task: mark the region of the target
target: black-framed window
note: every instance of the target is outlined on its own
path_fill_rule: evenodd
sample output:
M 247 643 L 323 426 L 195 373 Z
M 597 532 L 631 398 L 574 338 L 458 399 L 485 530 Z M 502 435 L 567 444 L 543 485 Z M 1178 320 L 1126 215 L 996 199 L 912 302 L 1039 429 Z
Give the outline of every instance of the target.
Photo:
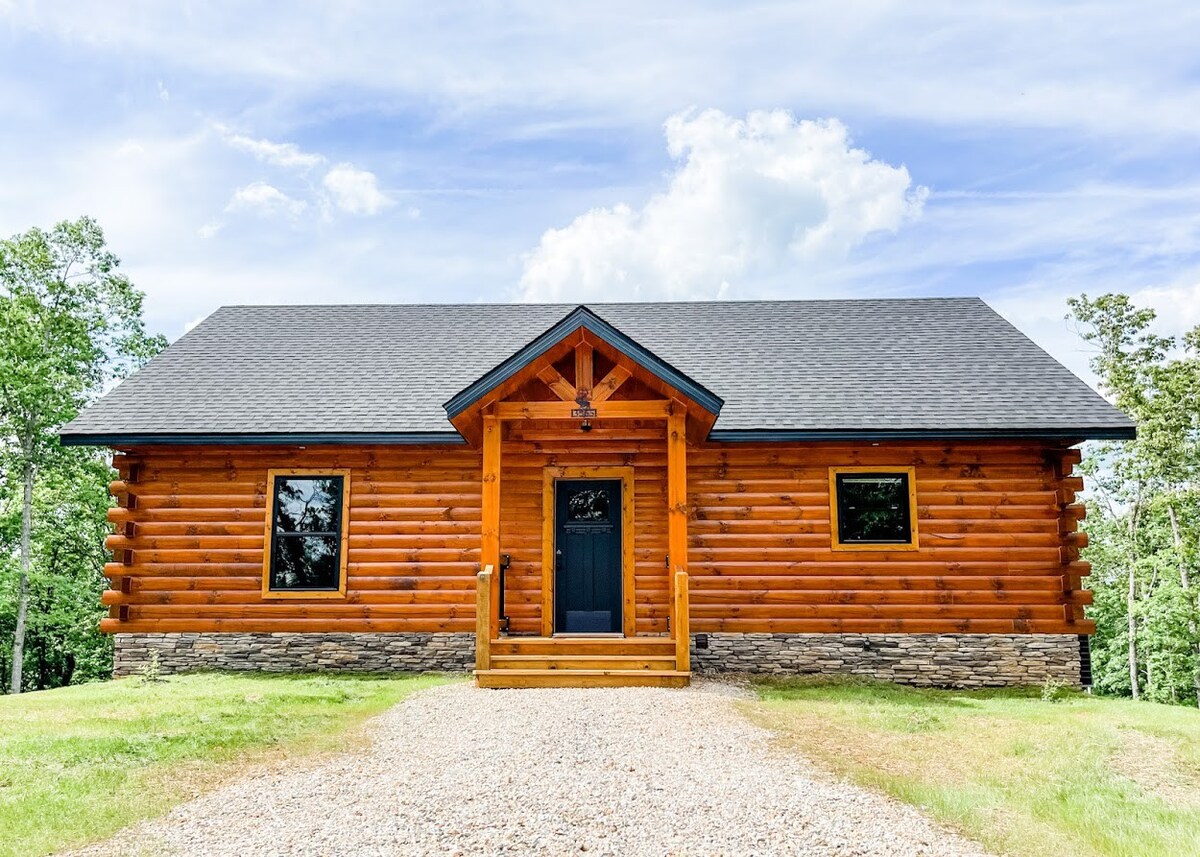
M 266 588 L 269 592 L 336 592 L 341 589 L 343 576 L 342 543 L 346 482 L 345 475 L 319 474 L 289 474 L 274 474 L 270 526 L 271 543 Z
M 911 473 L 906 471 L 861 472 L 835 472 L 834 482 L 837 528 L 837 544 L 842 545 L 912 545 L 915 541 L 912 501 Z

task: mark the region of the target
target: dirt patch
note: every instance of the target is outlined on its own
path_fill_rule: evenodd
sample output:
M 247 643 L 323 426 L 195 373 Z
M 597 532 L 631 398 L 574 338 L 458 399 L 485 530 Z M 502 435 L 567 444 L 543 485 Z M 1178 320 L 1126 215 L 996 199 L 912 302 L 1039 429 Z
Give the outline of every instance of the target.
M 1119 774 L 1128 778 L 1144 790 L 1159 797 L 1170 805 L 1181 808 L 1200 808 L 1200 771 L 1193 770 L 1183 763 L 1175 747 L 1167 740 L 1129 729 L 1121 732 L 1121 746 L 1111 758 L 1110 763 Z

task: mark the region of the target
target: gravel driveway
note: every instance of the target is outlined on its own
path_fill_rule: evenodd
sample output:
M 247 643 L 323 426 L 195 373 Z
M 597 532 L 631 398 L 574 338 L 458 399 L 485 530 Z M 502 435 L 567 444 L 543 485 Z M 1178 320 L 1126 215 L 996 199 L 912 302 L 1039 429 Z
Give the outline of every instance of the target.
M 745 721 L 732 704 L 741 692 L 725 684 L 701 683 L 684 690 L 641 688 L 482 691 L 464 683 L 438 687 L 412 696 L 373 722 L 371 747 L 325 761 L 258 773 L 177 808 L 164 819 L 135 826 L 85 854 L 300 855 L 470 854 L 555 855 L 586 853 L 602 855 L 981 855 L 979 847 L 935 826 L 915 810 L 828 777 L 801 759 L 771 749 L 767 732 Z

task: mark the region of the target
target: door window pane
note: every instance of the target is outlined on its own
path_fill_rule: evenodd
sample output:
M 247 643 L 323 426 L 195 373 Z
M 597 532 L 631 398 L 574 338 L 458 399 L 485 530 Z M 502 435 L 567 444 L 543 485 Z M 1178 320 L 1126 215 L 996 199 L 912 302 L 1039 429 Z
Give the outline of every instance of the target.
M 610 507 L 609 500 L 609 491 L 602 489 L 585 489 L 572 492 L 567 500 L 568 520 L 573 521 L 608 521 Z

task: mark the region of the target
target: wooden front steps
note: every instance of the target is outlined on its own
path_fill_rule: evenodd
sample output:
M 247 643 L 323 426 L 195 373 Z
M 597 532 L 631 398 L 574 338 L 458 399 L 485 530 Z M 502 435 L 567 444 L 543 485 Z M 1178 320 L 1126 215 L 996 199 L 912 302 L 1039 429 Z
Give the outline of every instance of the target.
M 658 637 L 569 637 L 529 638 L 514 637 L 491 640 L 489 669 L 475 671 L 477 686 L 492 688 L 655 686 L 665 687 L 684 687 L 689 683 L 690 672 L 677 669 L 674 639 Z

